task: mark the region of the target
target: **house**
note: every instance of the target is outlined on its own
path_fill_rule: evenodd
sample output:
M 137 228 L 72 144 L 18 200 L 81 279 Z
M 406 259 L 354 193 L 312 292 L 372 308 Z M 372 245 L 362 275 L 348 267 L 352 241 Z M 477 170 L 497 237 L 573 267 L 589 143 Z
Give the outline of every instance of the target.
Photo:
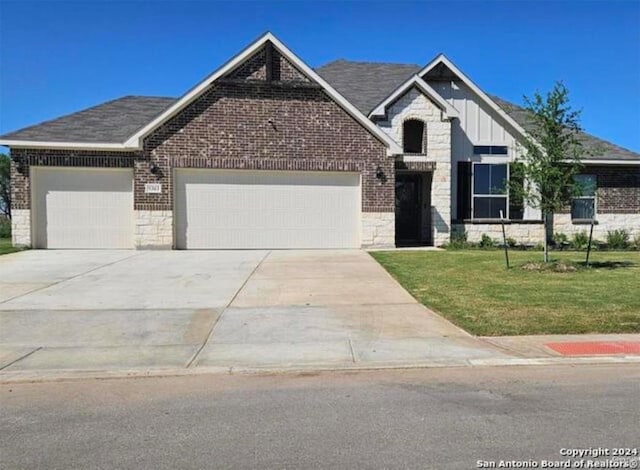
M 518 107 L 486 94 L 442 54 L 425 66 L 349 62 L 342 59 L 313 70 L 268 32 L 180 98 L 127 96 L 79 112 L 4 135 L 0 143 L 11 148 L 13 243 L 41 248 L 171 248 L 184 249 L 389 247 L 399 245 L 442 245 L 450 240 L 452 232 L 465 230 L 472 241 L 485 233 L 498 238 L 500 210 L 508 218 L 507 235 L 523 242 L 539 242 L 544 232 L 539 211 L 518 205 L 504 189 L 510 163 L 516 157 L 526 124 L 526 114 Z M 594 190 L 575 200 L 565 213 L 554 215 L 554 229 L 568 234 L 585 229 L 586 220 L 597 219 L 596 237 L 603 238 L 608 230 L 621 228 L 640 235 L 640 155 L 585 134 L 582 141 L 599 152 L 585 161 L 583 180 L 594 184 Z

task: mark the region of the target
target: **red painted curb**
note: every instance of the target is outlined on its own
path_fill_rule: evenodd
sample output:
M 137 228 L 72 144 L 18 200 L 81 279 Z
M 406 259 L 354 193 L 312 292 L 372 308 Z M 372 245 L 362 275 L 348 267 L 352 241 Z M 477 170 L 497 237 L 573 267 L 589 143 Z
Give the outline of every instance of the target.
M 630 354 L 640 354 L 640 342 L 631 342 L 617 341 L 615 342 L 573 342 L 551 343 L 546 343 L 547 347 L 565 356 L 592 355 Z

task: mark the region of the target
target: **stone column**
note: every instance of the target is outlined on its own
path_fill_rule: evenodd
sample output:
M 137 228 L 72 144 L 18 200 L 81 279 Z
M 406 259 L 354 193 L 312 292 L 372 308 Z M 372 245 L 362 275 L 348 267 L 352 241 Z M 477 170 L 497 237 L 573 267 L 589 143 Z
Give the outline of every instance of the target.
M 135 230 L 134 243 L 136 249 L 171 249 L 173 245 L 173 212 L 170 210 L 135 210 Z
M 451 230 L 451 212 L 452 196 L 451 192 L 452 182 L 451 147 L 451 121 L 429 121 L 427 129 L 427 155 L 430 161 L 434 161 L 436 165 L 433 174 L 431 193 L 431 204 L 434 246 L 439 246 L 449 242 Z
M 388 248 L 393 248 L 395 245 L 395 213 L 391 212 L 362 212 L 362 247 Z
M 12 226 L 12 244 L 15 246 L 32 246 L 31 233 L 31 209 L 12 209 L 12 216 L 11 220 Z

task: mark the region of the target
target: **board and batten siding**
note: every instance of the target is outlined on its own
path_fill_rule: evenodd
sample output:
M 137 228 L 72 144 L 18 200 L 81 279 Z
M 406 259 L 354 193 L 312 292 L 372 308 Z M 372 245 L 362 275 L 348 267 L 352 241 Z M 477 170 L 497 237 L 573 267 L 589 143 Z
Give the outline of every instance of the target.
M 504 157 L 494 157 L 490 159 L 473 155 L 473 146 L 480 145 L 506 145 L 509 149 L 509 159 L 513 159 L 519 153 L 515 138 L 516 132 L 496 111 L 492 109 L 461 81 L 443 81 L 429 80 L 428 84 L 459 111 L 459 119 L 453 120 L 451 128 L 452 186 L 452 214 L 457 214 L 457 203 L 455 196 L 457 192 L 457 161 L 479 161 L 498 160 Z M 525 218 L 535 217 L 537 212 L 527 208 Z

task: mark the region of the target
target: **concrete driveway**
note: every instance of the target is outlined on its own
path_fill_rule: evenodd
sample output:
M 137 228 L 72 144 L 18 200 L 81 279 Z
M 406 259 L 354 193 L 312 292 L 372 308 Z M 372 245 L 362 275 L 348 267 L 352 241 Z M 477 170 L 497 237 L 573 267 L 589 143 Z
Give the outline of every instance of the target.
M 46 370 L 105 370 L 215 367 L 346 367 L 358 365 L 418 364 L 427 361 L 448 363 L 505 356 L 498 350 L 474 338 L 418 304 L 365 252 L 357 250 L 329 251 L 32 251 L 0 256 L 0 373 Z

